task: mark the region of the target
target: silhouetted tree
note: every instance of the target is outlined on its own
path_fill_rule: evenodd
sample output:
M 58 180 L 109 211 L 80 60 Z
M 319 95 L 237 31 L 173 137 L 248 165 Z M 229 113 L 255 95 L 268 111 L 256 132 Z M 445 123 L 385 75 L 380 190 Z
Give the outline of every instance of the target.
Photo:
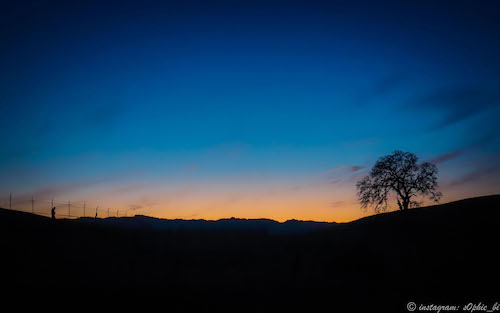
M 428 197 L 433 201 L 438 202 L 442 195 L 437 189 L 438 185 L 437 180 L 437 175 L 438 171 L 436 165 L 429 162 L 418 164 L 418 157 L 412 153 L 396 150 L 390 155 L 384 156 L 379 159 L 368 175 L 356 183 L 358 197 L 364 210 L 369 206 L 373 206 L 376 213 L 387 210 L 389 200 L 391 196 L 395 196 L 400 210 L 404 211 L 410 208 L 419 206 L 423 203 L 414 199 L 419 195 Z

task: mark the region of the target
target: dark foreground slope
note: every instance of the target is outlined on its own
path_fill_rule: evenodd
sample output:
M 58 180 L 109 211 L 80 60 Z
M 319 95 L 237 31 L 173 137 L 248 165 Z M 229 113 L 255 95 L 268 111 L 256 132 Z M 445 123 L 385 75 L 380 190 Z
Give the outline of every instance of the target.
M 225 299 L 234 299 L 235 294 L 245 295 L 253 299 L 280 299 L 279 306 L 295 308 L 319 303 L 332 305 L 342 302 L 356 307 L 382 305 L 386 310 L 402 308 L 411 300 L 420 303 L 462 303 L 474 301 L 499 301 L 500 270 L 497 255 L 500 226 L 500 195 L 462 200 L 442 205 L 415 209 L 405 213 L 395 212 L 378 215 L 304 234 L 271 234 L 264 232 L 232 229 L 221 231 L 175 231 L 138 227 L 119 227 L 86 220 L 59 220 L 53 223 L 47 218 L 19 212 L 0 209 L 0 247 L 2 254 L 2 285 L 10 287 L 26 286 L 43 288 L 94 287 L 104 288 L 129 287 L 146 287 L 165 288 L 199 300 L 202 295 L 212 300 L 221 295 L 229 295 Z

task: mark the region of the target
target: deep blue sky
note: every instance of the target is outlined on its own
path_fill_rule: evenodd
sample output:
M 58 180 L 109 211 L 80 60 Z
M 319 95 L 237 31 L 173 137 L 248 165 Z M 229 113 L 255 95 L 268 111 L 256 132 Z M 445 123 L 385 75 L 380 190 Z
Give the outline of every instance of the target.
M 183 1 L 158 3 L 153 1 L 38 1 L 30 2 L 16 1 L 0 9 L 1 40 L 0 63 L 1 196 L 13 192 L 18 195 L 93 201 L 118 206 L 147 207 L 150 214 L 161 216 L 246 217 L 253 206 L 257 216 L 281 218 L 343 219 L 363 213 L 356 206 L 354 182 L 381 156 L 399 148 L 419 154 L 421 160 L 436 161 L 441 172 L 441 184 L 446 200 L 500 192 L 499 124 L 500 120 L 500 5 L 498 1 L 378 1 Z M 287 211 L 288 203 L 310 203 L 304 213 L 298 207 Z

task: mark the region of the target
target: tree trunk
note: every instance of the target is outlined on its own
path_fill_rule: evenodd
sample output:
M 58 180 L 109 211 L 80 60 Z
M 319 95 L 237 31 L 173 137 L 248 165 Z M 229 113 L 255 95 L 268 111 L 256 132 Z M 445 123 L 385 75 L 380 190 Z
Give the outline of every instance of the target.
M 403 201 L 403 209 L 404 211 L 408 210 L 409 206 L 410 200 L 409 198 L 405 198 Z

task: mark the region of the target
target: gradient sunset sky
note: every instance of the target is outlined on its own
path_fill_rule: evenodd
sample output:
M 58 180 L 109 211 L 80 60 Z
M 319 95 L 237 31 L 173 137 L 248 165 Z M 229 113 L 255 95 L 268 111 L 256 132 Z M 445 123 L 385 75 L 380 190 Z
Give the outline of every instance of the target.
M 475 196 L 500 193 L 500 1 L 95 1 L 14 1 L 1 7 L 0 94 L 0 194 L 3 206 L 11 191 L 15 199 L 59 200 L 124 210 L 163 218 L 214 219 L 233 217 L 312 220 L 321 221 L 350 221 L 374 212 L 363 212 L 356 200 L 355 181 L 367 173 L 379 157 L 398 149 L 416 153 L 421 160 L 437 163 L 444 202 Z

